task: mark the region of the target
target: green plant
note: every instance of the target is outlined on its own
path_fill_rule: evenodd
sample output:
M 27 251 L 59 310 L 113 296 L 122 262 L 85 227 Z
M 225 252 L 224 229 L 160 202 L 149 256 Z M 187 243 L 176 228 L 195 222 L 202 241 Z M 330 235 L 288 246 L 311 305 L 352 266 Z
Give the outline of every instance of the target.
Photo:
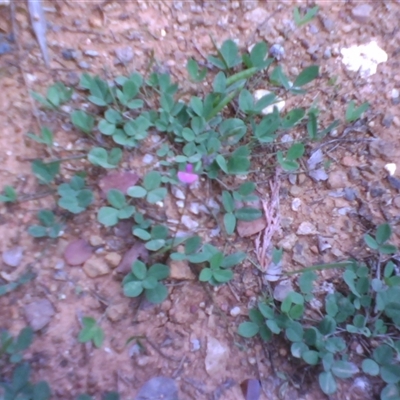
M 41 135 L 36 135 L 32 133 L 28 133 L 27 136 L 38 143 L 43 144 L 49 147 L 52 147 L 54 142 L 54 137 L 52 132 L 49 128 L 45 127 L 41 127 Z
M 0 285 L 0 296 L 2 296 L 16 289 L 20 286 L 29 282 L 37 276 L 32 272 L 26 272 L 12 282 L 2 285 Z
M 46 97 L 43 96 L 36 92 L 31 92 L 32 97 L 46 108 L 55 110 L 59 108 L 63 104 L 70 100 L 73 93 L 72 89 L 68 88 L 61 82 L 57 82 L 49 87 L 47 91 Z
M 306 24 L 312 19 L 315 17 L 319 10 L 319 9 L 318 5 L 314 7 L 309 9 L 304 16 L 301 16 L 300 12 L 298 7 L 295 7 L 293 11 L 293 17 L 296 24 L 299 27 Z
M 9 203 L 16 203 L 18 199 L 18 198 L 17 194 L 15 190 L 12 186 L 6 185 L 3 190 L 3 194 L 0 195 L 0 202 Z
M 25 363 L 17 366 L 14 370 L 11 382 L 0 382 L 0 388 L 3 388 L 4 392 L 2 399 L 7 400 L 46 400 L 50 399 L 51 393 L 49 385 L 44 380 L 34 384 L 29 381 L 31 370 L 30 364 Z
M 131 217 L 136 211 L 134 206 L 128 204 L 124 195 L 122 192 L 116 189 L 111 189 L 107 194 L 107 202 L 113 207 L 100 207 L 97 218 L 100 223 L 107 227 L 116 225 L 120 219 L 127 219 Z
M 22 359 L 22 352 L 27 349 L 31 345 L 33 338 L 33 331 L 31 327 L 27 327 L 22 329 L 15 339 L 8 331 L 2 331 L 0 334 L 0 362 L 4 362 L 2 360 L 6 354 L 10 363 L 19 363 Z
M 253 182 L 247 182 L 240 185 L 239 190 L 230 192 L 228 191 L 222 191 L 222 204 L 226 212 L 223 217 L 225 229 L 228 235 L 232 235 L 236 227 L 237 220 L 251 221 L 259 218 L 263 215 L 260 210 L 252 207 L 236 207 L 237 204 L 246 202 L 250 203 L 259 201 L 259 197 L 253 194 L 256 186 Z
M 345 117 L 347 122 L 352 122 L 360 118 L 363 113 L 369 108 L 369 103 L 365 102 L 358 107 L 356 109 L 355 102 L 351 100 L 348 105 L 346 111 L 346 115 Z
M 57 190 L 60 197 L 58 201 L 58 205 L 62 208 L 67 210 L 75 214 L 81 213 L 83 211 L 93 202 L 93 194 L 91 190 L 85 188 L 85 183 L 84 179 L 79 176 L 74 176 L 69 183 L 64 183 L 58 186 Z
M 166 265 L 158 263 L 154 264 L 148 268 L 143 262 L 138 260 L 133 263 L 130 273 L 124 277 L 122 284 L 125 296 L 130 297 L 137 297 L 144 293 L 147 300 L 152 303 L 158 304 L 164 301 L 168 295 L 168 290 L 165 285 L 160 282 L 162 280 L 167 278 L 170 273 L 169 267 Z
M 60 161 L 50 162 L 46 163 L 40 160 L 36 160 L 31 163 L 32 172 L 36 176 L 40 183 L 45 184 L 50 184 L 55 178 L 59 174 L 60 166 Z
M 119 394 L 116 392 L 107 392 L 103 394 L 102 399 L 103 400 L 119 400 L 120 398 Z M 93 397 L 86 394 L 81 394 L 75 399 L 78 400 L 93 400 Z
M 121 149 L 117 148 L 112 148 L 108 153 L 106 149 L 99 147 L 93 147 L 88 154 L 88 159 L 93 165 L 102 167 L 108 169 L 116 168 L 122 157 L 122 153 Z
M 354 261 L 348 264 L 343 274 L 343 279 L 349 291 L 347 295 L 337 291 L 326 296 L 325 301 L 325 312 L 320 320 L 310 324 L 304 315 L 306 303 L 313 299 L 313 283 L 317 277 L 314 271 L 309 270 L 300 275 L 298 282 L 300 292 L 291 291 L 279 306 L 274 300 L 268 299 L 260 301 L 257 307 L 249 311 L 250 321 L 241 322 L 237 330 L 241 336 L 249 338 L 259 334 L 263 340 L 270 340 L 274 334 L 284 332 L 286 337 L 291 343 L 291 353 L 293 357 L 301 359 L 309 365 L 321 365 L 323 370 L 319 375 L 319 384 L 324 393 L 332 395 L 337 389 L 336 378 L 349 378 L 360 371 L 359 366 L 349 360 L 344 334 L 358 335 L 366 340 L 380 341 L 380 345 L 371 351 L 373 356 L 364 360 L 361 367 L 364 372 L 374 376 L 379 374 L 384 382 L 388 384 L 382 391 L 382 398 L 387 398 L 385 393 L 397 393 L 400 389 L 400 367 L 399 363 L 400 345 L 400 337 L 394 341 L 396 329 L 400 329 L 400 279 L 396 274 L 394 263 L 390 259 L 386 264 L 382 277 L 380 255 L 375 276 L 367 265 Z M 381 254 L 392 254 L 397 250 L 394 246 L 386 244 L 391 235 L 390 225 L 386 224 L 378 225 L 375 239 L 368 235 L 364 236 L 365 241 L 371 244 Z
M 28 233 L 32 236 L 36 238 L 48 237 L 53 238 L 57 238 L 61 233 L 64 227 L 64 225 L 56 220 L 54 213 L 50 210 L 42 210 L 38 212 L 37 217 L 42 224 L 43 225 L 31 225 L 28 229 Z
M 82 328 L 79 333 L 78 338 L 79 342 L 84 343 L 92 341 L 96 347 L 100 348 L 102 346 L 104 339 L 104 333 L 103 329 L 99 326 L 94 318 L 90 317 L 82 317 Z
M 163 200 L 167 194 L 167 189 L 164 187 L 160 187 L 162 180 L 161 174 L 157 171 L 150 171 L 144 176 L 143 181 L 143 186 L 133 186 L 128 189 L 127 193 L 130 197 L 137 198 L 146 198 L 146 201 L 152 204 L 156 203 Z
M 164 247 L 167 243 L 168 233 L 168 228 L 163 225 L 153 225 L 149 231 L 135 225 L 132 230 L 133 235 L 137 237 L 146 242 L 145 245 L 146 249 L 153 251 L 157 251 Z

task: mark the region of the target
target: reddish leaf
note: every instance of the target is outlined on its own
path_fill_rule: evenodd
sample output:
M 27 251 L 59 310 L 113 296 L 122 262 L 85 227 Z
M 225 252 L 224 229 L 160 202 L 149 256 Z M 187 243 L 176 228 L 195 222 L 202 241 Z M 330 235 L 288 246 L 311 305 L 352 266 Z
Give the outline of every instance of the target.
M 67 263 L 74 266 L 83 264 L 87 260 L 92 256 L 93 249 L 87 241 L 83 239 L 78 239 L 68 244 L 64 252 L 64 257 Z
M 109 190 L 112 189 L 117 189 L 126 194 L 128 188 L 136 184 L 140 178 L 135 172 L 123 171 L 118 172 L 112 172 L 103 177 L 99 182 L 99 186 L 102 191 L 102 194 L 105 199 Z
M 116 269 L 117 272 L 121 274 L 125 274 L 130 273 L 132 265 L 136 260 L 140 258 L 143 262 L 147 263 L 149 254 L 143 243 L 135 243 L 131 248 L 131 249 L 126 252 L 121 261 L 119 265 Z
M 255 379 L 248 379 L 244 381 L 243 381 L 241 385 L 242 392 L 245 400 L 259 400 L 261 395 L 261 386 L 259 380 Z

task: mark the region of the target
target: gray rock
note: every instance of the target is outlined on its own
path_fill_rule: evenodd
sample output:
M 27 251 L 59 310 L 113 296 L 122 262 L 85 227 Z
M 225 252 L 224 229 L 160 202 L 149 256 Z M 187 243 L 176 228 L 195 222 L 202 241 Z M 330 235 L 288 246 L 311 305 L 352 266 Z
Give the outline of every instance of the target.
M 190 350 L 192 352 L 194 352 L 200 350 L 201 346 L 201 343 L 199 339 L 195 338 L 194 338 L 190 340 L 191 345 Z
M 280 282 L 279 282 L 277 286 L 274 289 L 273 295 L 274 299 L 280 302 L 281 302 L 286 298 L 288 294 L 294 290 L 292 284 L 290 280 L 284 280 Z
M 372 183 L 370 189 L 369 187 L 369 192 L 372 198 L 380 197 L 385 193 L 385 189 L 375 183 Z
M 390 114 L 385 114 L 383 118 L 382 119 L 382 125 L 388 128 L 390 127 L 394 118 L 394 116 Z
M 349 171 L 348 176 L 350 180 L 355 181 L 359 180 L 361 176 L 360 173 L 359 169 L 356 167 L 351 167 Z
M 46 299 L 40 299 L 42 300 L 35 301 L 29 304 L 24 307 L 25 315 L 28 322 L 34 331 L 38 331 L 44 328 L 48 324 L 55 313 L 54 307 L 50 301 Z
M 191 231 L 196 229 L 199 225 L 199 223 L 188 216 L 187 215 L 183 215 L 181 220 L 183 225 Z
M 357 197 L 357 193 L 355 189 L 351 188 L 345 188 L 344 191 L 344 198 L 349 201 L 354 201 Z
M 301 223 L 296 233 L 298 234 L 296 235 L 314 235 L 318 233 L 317 229 L 312 223 L 305 221 Z
M 364 23 L 368 22 L 371 13 L 373 9 L 373 7 L 369 4 L 359 4 L 352 9 L 352 16 L 354 20 L 360 23 Z
M 123 47 L 115 49 L 115 54 L 117 59 L 117 63 L 126 64 L 132 61 L 134 55 L 133 52 L 132 48 L 128 46 L 124 46 L 126 47 Z
M 90 69 L 90 64 L 85 61 L 80 61 L 79 60 L 78 65 L 81 69 Z
M 99 56 L 99 52 L 98 52 L 94 50 L 87 50 L 83 53 L 86 55 L 90 57 L 97 57 Z
M 389 175 L 387 178 L 390 185 L 395 189 L 399 191 L 400 191 L 400 179 Z
M 64 60 L 69 61 L 78 59 L 80 55 L 80 52 L 73 49 L 63 49 L 61 52 L 61 56 L 62 56 Z
M 8 53 L 12 51 L 12 47 L 6 42 L 0 42 L 0 55 L 2 55 Z
M 178 389 L 175 383 L 175 381 L 170 378 L 159 376 L 161 377 L 155 377 L 146 382 L 140 389 L 135 398 L 135 400 L 178 400 Z
M 340 170 L 330 172 L 328 180 L 328 184 L 331 189 L 335 189 L 342 188 L 346 186 L 347 186 L 347 175 L 344 171 Z
M 282 248 L 287 251 L 291 251 L 298 239 L 297 235 L 295 233 L 291 233 L 291 234 L 285 236 L 283 239 L 279 241 L 278 246 L 278 247 Z
M 279 61 L 284 57 L 285 53 L 285 51 L 282 45 L 278 44 L 273 44 L 270 49 L 270 55 Z
M 323 58 L 326 59 L 328 59 L 332 57 L 332 53 L 330 48 L 329 47 L 325 49 L 323 54 Z
M 324 252 L 326 250 L 331 248 L 332 247 L 328 241 L 328 239 L 318 235 L 317 237 L 318 243 L 318 248 L 320 253 Z
M 318 168 L 320 169 L 312 170 L 309 173 L 310 178 L 317 182 L 320 181 L 324 181 L 328 180 L 328 175 L 325 170 L 324 168 Z
M 3 262 L 7 265 L 12 267 L 16 267 L 19 266 L 22 260 L 23 256 L 23 248 L 19 246 L 12 248 L 3 252 L 2 257 Z
M 208 336 L 207 341 L 207 350 L 205 360 L 205 368 L 207 373 L 212 377 L 216 374 L 226 369 L 227 363 L 229 359 L 229 347 L 222 343 L 214 337 Z
M 330 33 L 330 32 L 334 30 L 335 24 L 333 20 L 329 18 L 322 18 L 322 23 L 326 31 Z

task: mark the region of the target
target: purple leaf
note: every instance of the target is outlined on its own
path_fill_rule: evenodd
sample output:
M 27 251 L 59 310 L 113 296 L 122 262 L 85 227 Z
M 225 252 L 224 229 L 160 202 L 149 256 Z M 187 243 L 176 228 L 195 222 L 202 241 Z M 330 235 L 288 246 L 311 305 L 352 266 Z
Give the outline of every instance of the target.
M 145 248 L 144 243 L 136 243 L 125 253 L 120 263 L 116 269 L 117 272 L 121 274 L 125 274 L 130 272 L 133 263 L 139 258 L 146 263 L 148 259 L 149 254 L 147 249 Z
M 93 249 L 87 241 L 83 239 L 78 239 L 68 244 L 64 252 L 64 257 L 66 262 L 70 265 L 75 266 L 80 265 L 90 258 L 93 252 Z
M 138 181 L 140 177 L 134 172 L 124 171 L 118 172 L 112 172 L 103 177 L 100 181 L 99 186 L 102 191 L 103 196 L 106 197 L 109 190 L 111 189 L 115 189 L 119 190 L 125 194 L 126 194 L 128 188 L 135 185 Z

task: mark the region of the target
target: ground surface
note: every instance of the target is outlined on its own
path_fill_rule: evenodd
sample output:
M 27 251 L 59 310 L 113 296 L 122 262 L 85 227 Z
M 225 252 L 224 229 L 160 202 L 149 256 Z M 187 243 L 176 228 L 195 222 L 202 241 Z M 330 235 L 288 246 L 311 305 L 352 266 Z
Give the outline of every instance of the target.
M 130 47 L 134 53 L 127 70 L 145 71 L 153 51 L 158 68 L 168 71 L 190 94 L 196 89 L 187 79 L 185 64 L 189 55 L 200 61 L 213 50 L 210 34 L 220 43 L 227 38 L 235 39 L 244 48 L 260 40 L 281 44 L 286 52 L 281 63 L 290 76 L 296 76 L 306 65 L 319 64 L 325 82 L 311 92 L 307 100 L 297 96 L 286 104 L 304 106 L 317 97 L 327 125 L 336 118 L 343 119 L 345 107 L 349 100 L 370 101 L 370 109 L 360 124 L 344 132 L 344 126 L 313 147 L 314 151 L 320 146 L 329 165 L 327 181 L 313 181 L 306 172 L 281 178 L 281 200 L 282 234 L 273 241 L 285 249 L 284 270 L 291 270 L 314 264 L 366 256 L 361 234 L 386 220 L 392 224 L 395 242 L 400 240 L 399 212 L 400 208 L 399 187 L 388 182 L 384 164 L 395 163 L 400 167 L 400 116 L 398 100 L 392 98 L 393 89 L 400 88 L 400 36 L 399 32 L 400 4 L 392 1 L 372 2 L 373 10 L 363 19 L 353 17 L 354 2 L 315 2 L 321 7 L 318 17 L 305 27 L 297 28 L 293 25 L 292 10 L 296 2 L 214 1 L 66 2 L 45 2 L 49 27 L 47 37 L 52 69 L 45 68 L 36 40 L 30 31 L 28 14 L 24 3 L 17 2 L 16 19 L 19 46 L 11 44 L 11 52 L 0 56 L 0 138 L 1 184 L 12 184 L 24 197 L 39 191 L 30 172 L 30 158 L 45 156 L 43 149 L 26 138 L 25 133 L 39 131 L 28 92 L 32 89 L 43 93 L 51 81 L 61 80 L 67 85 L 76 85 L 83 70 L 109 78 L 126 72 L 116 61 L 115 49 Z M 0 253 L 21 245 L 24 256 L 17 267 L 1 266 L 2 279 L 12 280 L 30 265 L 38 274 L 37 280 L 0 298 L 0 327 L 16 332 L 27 324 L 24 306 L 46 298 L 56 311 L 47 326 L 39 332 L 28 354 L 35 361 L 35 379 L 46 379 L 54 390 L 56 399 L 69 399 L 84 391 L 97 396 L 104 390 L 118 390 L 124 399 L 133 398 L 139 387 L 152 376 L 163 375 L 175 378 L 183 399 L 243 399 L 239 384 L 246 378 L 261 378 L 264 399 L 323 399 L 313 373 L 298 368 L 283 340 L 265 346 L 258 342 L 250 345 L 235 334 L 237 327 L 263 288 L 258 271 L 249 261 L 237 268 L 234 281 L 213 293 L 188 274 L 188 279 L 169 281 L 170 296 L 160 307 L 139 303 L 123 296 L 120 283 L 113 272 L 91 279 L 81 267 L 68 266 L 63 257 L 65 246 L 75 238 L 83 238 L 100 247 L 93 257 L 104 259 L 110 253 L 122 255 L 133 245 L 123 232 L 101 227 L 96 221 L 95 207 L 69 221 L 62 238 L 53 243 L 33 240 L 26 232 L 38 209 L 53 205 L 49 197 L 24 202 L 13 208 L 0 207 Z M 366 80 L 345 70 L 340 60 L 340 48 L 365 43 L 374 38 L 388 55 L 388 62 L 379 65 L 377 73 Z M 40 113 L 38 117 L 52 128 L 59 144 L 55 156 L 75 155 L 89 146 L 62 117 Z M 101 350 L 77 342 L 82 314 L 102 319 L 101 325 L 105 332 L 105 342 Z M 366 379 L 366 391 L 342 381 L 334 399 L 376 398 L 379 389 Z M 268 160 L 260 150 L 255 167 L 261 195 L 268 193 Z M 205 360 L 216 338 L 223 351 L 219 367 L 206 373 Z M 142 163 L 145 152 L 137 151 L 122 163 L 122 169 L 142 172 L 152 167 Z M 0 5 L 0 34 L 8 34 L 13 31 L 8 7 Z M 63 169 L 64 178 L 76 170 L 93 168 L 84 160 L 70 160 Z M 227 245 L 232 249 L 241 248 L 253 255 L 253 241 L 236 237 Z M 201 202 L 217 195 L 203 181 L 193 195 Z M 303 235 L 297 229 L 304 220 L 314 226 L 312 234 Z M 320 282 L 335 282 L 336 270 L 323 271 Z M 99 177 L 92 174 L 90 186 L 97 189 Z M 289 382 L 278 379 L 277 370 L 288 374 Z M 173 218 L 177 207 L 165 212 L 166 218 Z M 213 243 L 223 249 L 225 243 L 214 237 Z M 233 307 L 240 307 L 239 315 L 231 316 Z

